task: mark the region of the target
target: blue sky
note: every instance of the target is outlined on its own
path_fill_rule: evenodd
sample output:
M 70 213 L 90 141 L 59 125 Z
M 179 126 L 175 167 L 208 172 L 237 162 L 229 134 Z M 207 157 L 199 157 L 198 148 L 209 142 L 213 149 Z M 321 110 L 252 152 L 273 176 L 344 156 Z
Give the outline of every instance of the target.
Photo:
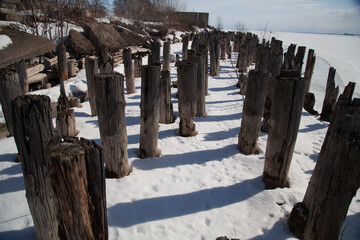
M 267 26 L 267 30 L 274 31 L 308 32 L 317 33 L 335 33 L 339 34 L 348 33 L 360 33 L 360 0 L 182 0 L 186 3 L 188 11 L 210 12 L 209 24 L 213 26 L 217 26 L 217 19 L 221 18 L 224 28 L 233 29 L 237 23 L 243 23 L 248 30 L 262 30 Z

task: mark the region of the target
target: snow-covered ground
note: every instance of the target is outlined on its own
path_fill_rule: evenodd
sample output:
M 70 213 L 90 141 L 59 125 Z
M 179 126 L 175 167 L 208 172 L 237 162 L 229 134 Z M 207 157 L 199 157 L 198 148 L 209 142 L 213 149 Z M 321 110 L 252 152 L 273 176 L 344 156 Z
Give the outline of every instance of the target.
M 259 145 L 263 151 L 258 155 L 246 156 L 237 151 L 237 136 L 240 129 L 243 101 L 236 86 L 237 78 L 233 67 L 236 62 L 236 53 L 231 60 L 221 61 L 220 75 L 216 77 L 209 77 L 209 95 L 206 99 L 207 118 L 195 118 L 198 136 L 188 138 L 180 137 L 178 131 L 179 119 L 170 125 L 160 124 L 159 133 L 159 147 L 162 151 L 162 157 L 150 159 L 139 159 L 135 152 L 139 149 L 140 117 L 140 78 L 136 79 L 136 94 L 126 95 L 126 112 L 129 160 L 134 169 L 130 176 L 120 179 L 106 179 L 109 232 L 110 239 L 192 239 L 211 240 L 223 235 L 230 237 L 244 239 L 297 239 L 287 228 L 286 217 L 295 203 L 301 201 L 305 192 L 327 130 L 327 124 L 303 111 L 302 117 L 289 175 L 291 188 L 266 190 L 261 179 L 263 169 L 267 135 L 260 132 Z M 13 137 L 0 140 L 0 239 L 36 239 L 31 216 L 27 205 L 20 163 L 13 162 L 17 152 Z M 338 70 L 337 81 L 345 86 L 348 80 L 359 82 L 359 70 L 354 66 L 360 66 L 360 55 L 342 51 L 338 48 L 348 48 L 359 52 L 360 38 L 345 36 L 313 35 L 288 33 L 275 33 L 276 37 L 284 41 L 284 48 L 291 43 L 314 48 L 317 56 L 315 71 L 311 89 L 316 95 L 320 110 L 325 88 L 328 68 L 332 65 Z M 82 108 L 75 108 L 77 125 L 80 132 L 79 136 L 100 142 L 97 117 L 91 117 L 89 102 L 84 102 Z M 342 231 L 342 239 L 360 239 L 360 190 L 351 203 Z M 86 90 L 86 79 L 83 71 L 78 76 L 66 82 L 66 88 L 68 92 L 77 88 Z M 53 101 L 57 99 L 59 88 L 38 91 L 51 97 Z M 174 112 L 178 117 L 178 105 L 175 96 L 177 89 L 172 89 Z M 174 44 L 171 53 L 181 53 L 181 44 Z M 172 62 L 171 69 L 172 82 L 176 80 L 176 69 Z M 123 73 L 123 66 L 119 66 L 116 70 Z M 337 46 L 334 42 L 343 43 Z
M 10 37 L 6 35 L 2 34 L 0 36 L 0 50 L 5 49 L 7 46 L 8 48 L 8 45 L 12 44 L 12 41 Z

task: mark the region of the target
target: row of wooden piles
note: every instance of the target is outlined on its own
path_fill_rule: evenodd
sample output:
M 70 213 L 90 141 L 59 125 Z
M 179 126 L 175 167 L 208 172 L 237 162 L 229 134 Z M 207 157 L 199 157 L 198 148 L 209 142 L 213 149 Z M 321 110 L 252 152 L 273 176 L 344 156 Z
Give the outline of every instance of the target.
M 60 138 L 58 122 L 58 137 L 55 137 L 50 114 L 50 99 L 44 96 L 21 96 L 14 99 L 11 105 L 12 110 L 14 135 L 22 165 L 25 180 L 26 194 L 38 239 L 78 238 L 83 239 L 107 239 L 107 228 L 105 182 L 105 177 L 123 177 L 129 175 L 132 170 L 128 163 L 125 112 L 125 80 L 127 95 L 136 92 L 134 78 L 141 76 L 141 110 L 139 156 L 142 158 L 159 156 L 158 141 L 158 123 L 172 123 L 174 118 L 171 100 L 170 71 L 170 42 L 164 42 L 162 71 L 160 60 L 160 42 L 152 41 L 148 65 L 142 66 L 142 58 L 133 54 L 126 48 L 123 52 L 125 75 L 113 72 L 113 61 L 105 48 L 100 57 L 86 57 L 85 65 L 92 116 L 98 116 L 102 149 L 94 142 L 67 136 L 74 136 L 68 132 Z M 300 46 L 295 56 L 296 46 L 291 45 L 284 55 L 280 41 L 274 39 L 269 43 L 259 44 L 257 36 L 252 34 L 215 32 L 202 32 L 201 34 L 183 36 L 182 61 L 177 61 L 178 83 L 179 115 L 180 119 L 179 132 L 182 136 L 196 136 L 195 116 L 206 117 L 205 96 L 208 91 L 208 64 L 210 60 L 210 76 L 218 76 L 221 59 L 231 58 L 231 43 L 238 54 L 239 84 L 245 99 L 238 145 L 240 150 L 247 155 L 257 153 L 257 139 L 261 128 L 269 133 L 264 166 L 263 179 L 268 188 L 289 187 L 288 173 L 298 131 L 305 95 L 308 90 L 315 60 L 313 52 L 309 51 L 305 75 L 301 74 L 305 48 Z M 324 153 L 328 156 L 338 156 L 335 161 L 343 161 L 342 156 L 346 155 L 346 170 L 355 171 L 360 168 L 354 157 L 360 153 L 353 146 L 359 146 L 359 101 L 344 93 L 336 108 L 319 160 Z M 320 188 L 327 188 L 333 195 L 320 198 L 308 197 L 305 203 L 308 210 L 310 206 L 318 206 L 316 201 L 326 201 L 330 197 L 338 197 L 343 204 L 339 220 L 343 220 L 352 196 L 359 186 L 359 181 L 338 191 L 347 192 L 338 196 L 332 185 L 318 185 L 321 181 L 313 181 L 308 196 L 312 196 Z M 64 111 L 70 111 L 63 123 L 65 129 L 74 129 L 75 121 L 64 94 L 59 97 L 58 119 Z M 323 171 L 330 171 L 339 174 L 340 185 L 346 185 L 354 175 L 353 171 L 345 177 L 340 173 L 337 162 L 333 164 L 324 164 L 326 169 L 313 172 L 320 172 L 318 178 L 325 179 Z M 341 136 L 348 136 L 340 142 L 344 147 L 340 149 L 332 147 L 335 143 L 328 143 L 329 147 L 325 146 L 333 129 L 340 129 Z M 345 117 L 348 122 L 344 126 L 332 127 L 341 122 Z M 257 66 L 247 74 L 247 69 L 253 62 Z M 332 204 L 321 210 L 331 212 Z M 193 41 L 189 51 L 189 41 Z M 348 110 L 340 110 L 342 105 Z M 310 229 L 312 220 L 308 220 Z M 337 134 L 334 139 L 339 142 Z

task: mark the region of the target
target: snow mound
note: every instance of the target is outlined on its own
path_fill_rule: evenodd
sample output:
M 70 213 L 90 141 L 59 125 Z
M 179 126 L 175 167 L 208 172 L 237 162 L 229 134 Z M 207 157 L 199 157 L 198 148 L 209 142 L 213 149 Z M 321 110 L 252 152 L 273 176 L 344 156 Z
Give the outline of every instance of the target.
M 0 50 L 4 49 L 10 45 L 11 43 L 12 45 L 12 41 L 11 38 L 6 35 L 0 35 Z

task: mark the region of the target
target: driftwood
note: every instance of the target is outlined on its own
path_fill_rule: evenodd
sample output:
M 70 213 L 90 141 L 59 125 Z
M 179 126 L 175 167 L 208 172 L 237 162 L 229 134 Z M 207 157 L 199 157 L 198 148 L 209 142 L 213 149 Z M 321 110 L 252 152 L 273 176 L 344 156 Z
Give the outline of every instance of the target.
M 12 110 L 14 122 L 14 136 L 22 166 L 23 173 L 26 192 L 26 197 L 32 217 L 37 238 L 42 240 L 57 239 L 58 231 L 58 224 L 55 211 L 53 194 L 50 181 L 47 180 L 48 170 L 48 163 L 45 157 L 45 151 L 47 142 L 54 136 L 51 114 L 51 102 L 49 97 L 41 95 L 26 95 L 17 97 L 12 102 Z
M 332 118 L 334 111 L 339 91 L 339 87 L 337 85 L 335 88 L 335 79 L 334 81 L 336 71 L 332 66 L 330 69 L 329 67 L 329 72 L 327 81 L 325 97 L 324 98 L 322 110 L 320 117 L 320 119 L 326 121 L 330 122 Z
M 271 53 L 270 49 L 262 50 L 260 60 L 258 66 L 258 71 L 250 70 L 249 77 L 246 95 L 243 109 L 243 113 L 240 132 L 238 138 L 238 147 L 241 152 L 247 155 L 258 153 L 257 142 L 261 125 L 261 122 L 267 89 L 272 74 L 268 72 L 268 66 L 267 66 L 270 61 Z
M 311 178 L 302 203 L 307 213 L 305 220 L 305 228 L 300 229 L 295 233 L 300 237 L 307 239 L 325 239 L 334 240 L 339 238 L 340 231 L 351 201 L 360 185 L 360 179 L 359 175 L 360 167 L 359 157 L 360 153 L 360 99 L 344 98 L 339 99 L 322 147 L 313 174 Z M 296 227 L 293 222 L 289 222 L 291 230 Z
M 171 102 L 171 88 L 170 75 L 170 71 L 161 71 L 160 86 L 160 103 L 159 122 L 162 123 L 167 124 L 172 123 L 174 122 L 173 107 L 172 103 Z
M 134 93 L 136 92 L 134 74 L 134 70 L 132 62 L 131 51 L 131 49 L 129 48 L 124 48 L 123 51 L 123 59 L 125 74 L 126 85 L 127 93 L 130 94 Z
M 178 62 L 178 66 L 177 70 L 178 74 L 178 84 L 179 114 L 180 120 L 179 131 L 181 136 L 194 136 L 197 134 L 196 130 L 196 126 L 194 120 L 196 109 L 196 89 L 197 79 L 196 81 L 197 75 L 197 64 L 185 61 L 180 61 L 182 62 Z
M 11 101 L 16 97 L 25 94 L 24 89 L 21 85 L 19 81 L 18 75 L 16 71 L 7 71 L 0 75 L 0 101 L 2 106 L 2 110 L 5 118 L 7 128 L 10 136 L 12 136 L 14 132 L 13 129 L 13 119 L 11 111 Z
M 52 138 L 47 147 L 47 161 L 49 164 L 49 181 L 52 187 L 57 220 L 58 224 L 58 235 L 56 239 L 94 239 L 104 240 L 108 239 L 107 213 L 106 200 L 104 162 L 102 148 L 95 143 L 84 139 L 70 138 L 62 139 Z
M 89 99 L 91 111 L 91 115 L 93 116 L 97 116 L 96 99 L 96 90 L 94 80 L 94 75 L 97 74 L 98 74 L 98 58 L 96 58 L 86 57 L 85 62 L 85 67 L 87 83 L 88 89 Z
M 96 104 L 97 108 L 101 143 L 104 150 L 104 155 L 106 166 L 106 176 L 110 178 L 121 178 L 129 175 L 131 171 L 128 161 L 127 146 L 127 137 L 125 113 L 125 105 L 126 105 L 124 93 L 124 76 L 118 73 L 112 73 L 108 74 L 96 74 L 94 80 L 97 91 L 96 94 Z
M 265 156 L 265 161 L 263 175 L 263 180 L 267 188 L 287 187 L 289 186 L 288 177 L 288 173 L 296 140 L 302 112 L 302 108 L 304 100 L 305 82 L 304 78 L 298 78 L 298 71 L 282 71 L 279 77 L 274 80 L 273 89 L 271 120 L 271 127 L 269 133 Z
M 158 157 L 161 152 L 158 148 L 158 132 L 159 124 L 160 98 L 159 94 L 160 76 L 160 65 L 158 66 L 153 65 L 153 66 L 142 66 L 141 89 L 141 102 L 140 106 L 141 110 L 140 133 L 140 158 L 154 157 Z

